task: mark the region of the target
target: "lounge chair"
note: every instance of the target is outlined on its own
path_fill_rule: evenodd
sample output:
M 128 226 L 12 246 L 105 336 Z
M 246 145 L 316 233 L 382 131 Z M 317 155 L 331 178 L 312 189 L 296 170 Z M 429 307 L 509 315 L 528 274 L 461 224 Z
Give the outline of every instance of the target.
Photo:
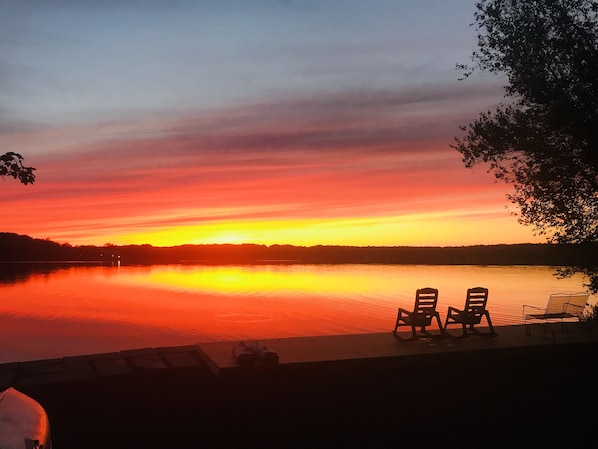
M 545 337 L 547 331 L 549 331 L 554 342 L 556 338 L 552 324 L 560 324 L 561 332 L 566 330 L 566 324 L 573 322 L 580 322 L 588 304 L 589 293 L 558 293 L 551 294 L 545 307 L 540 307 L 527 304 L 523 304 L 523 318 L 525 326 L 525 332 L 527 336 L 531 336 L 531 327 L 534 323 L 543 326 L 543 332 L 542 336 Z
M 399 307 L 393 335 L 398 339 L 404 341 L 411 341 L 419 338 L 415 327 L 420 327 L 422 334 L 426 337 L 438 337 L 439 335 L 432 335 L 424 329 L 431 324 L 433 319 L 436 319 L 440 331 L 440 337 L 443 333 L 443 330 L 439 314 L 436 310 L 438 295 L 438 290 L 434 288 L 423 288 L 416 290 L 415 308 L 411 311 Z M 402 326 L 410 326 L 412 334 L 410 338 L 406 339 L 398 335 L 397 329 Z
M 486 309 L 488 297 L 488 289 L 483 287 L 477 287 L 468 289 L 464 308 L 462 310 L 451 306 L 448 309 L 444 327 L 446 333 L 449 324 L 458 324 L 462 326 L 463 333 L 461 337 L 468 337 L 471 331 L 477 335 L 492 336 L 496 336 L 490 317 L 488 310 Z M 479 332 L 474 326 L 480 324 L 482 317 L 485 317 L 489 327 L 489 332 L 483 333 Z

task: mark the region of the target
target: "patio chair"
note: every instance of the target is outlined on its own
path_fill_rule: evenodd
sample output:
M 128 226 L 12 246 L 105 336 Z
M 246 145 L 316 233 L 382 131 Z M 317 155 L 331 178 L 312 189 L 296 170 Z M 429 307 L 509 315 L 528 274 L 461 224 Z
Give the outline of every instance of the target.
M 468 337 L 471 331 L 477 335 L 490 336 L 496 336 L 490 317 L 488 310 L 486 309 L 488 297 L 488 289 L 483 287 L 474 287 L 467 290 L 465 306 L 462 310 L 451 306 L 448 309 L 444 327 L 446 333 L 449 324 L 460 324 L 464 333 L 460 337 Z M 483 333 L 474 327 L 481 323 L 482 317 L 485 317 L 490 331 Z
M 438 295 L 438 289 L 428 287 L 416 290 L 415 308 L 411 311 L 399 307 L 393 335 L 398 339 L 404 341 L 410 341 L 418 339 L 417 327 L 421 328 L 421 333 L 426 337 L 438 337 L 443 335 L 443 330 L 439 314 L 436 310 Z M 429 326 L 435 317 L 440 331 L 440 335 L 434 335 L 425 330 Z M 397 329 L 403 326 L 407 326 L 411 328 L 411 338 L 403 338 L 398 334 Z
M 545 308 L 527 304 L 523 304 L 523 317 L 526 336 L 531 336 L 531 329 L 533 324 L 540 324 L 543 328 L 542 338 L 546 337 L 546 332 L 549 331 L 554 342 L 556 337 L 553 327 L 554 324 L 560 325 L 561 332 L 566 331 L 566 323 L 576 322 L 580 322 L 588 305 L 589 293 L 558 293 L 550 295 Z

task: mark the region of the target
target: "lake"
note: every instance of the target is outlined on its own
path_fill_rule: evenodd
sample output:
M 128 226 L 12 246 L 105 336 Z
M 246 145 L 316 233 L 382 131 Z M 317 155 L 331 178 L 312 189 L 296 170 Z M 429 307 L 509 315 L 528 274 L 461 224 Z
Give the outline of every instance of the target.
M 463 307 L 467 287 L 481 286 L 489 288 L 488 308 L 494 325 L 521 324 L 522 303 L 544 306 L 550 293 L 584 291 L 582 276 L 560 279 L 554 277 L 555 268 L 540 266 L 482 266 L 380 265 L 272 265 L 238 266 L 172 265 L 137 266 L 63 266 L 40 272 L 28 272 L 0 282 L 0 362 L 22 361 L 141 348 L 191 344 L 208 341 L 386 332 L 393 330 L 397 307 L 412 309 L 416 288 L 429 287 L 439 288 L 439 308 L 443 322 L 448 306 Z

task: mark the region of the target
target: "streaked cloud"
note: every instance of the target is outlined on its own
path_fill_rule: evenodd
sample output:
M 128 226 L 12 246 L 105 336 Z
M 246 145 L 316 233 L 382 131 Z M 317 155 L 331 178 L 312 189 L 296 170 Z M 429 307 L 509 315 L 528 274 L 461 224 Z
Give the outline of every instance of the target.
M 0 4 L 0 81 L 12 88 L 0 92 L 0 151 L 19 151 L 37 171 L 37 184 L 25 187 L 5 180 L 0 197 L 7 211 L 3 230 L 74 243 L 173 243 L 250 240 L 259 243 L 338 244 L 363 245 L 497 243 L 534 240 L 533 234 L 519 226 L 504 208 L 507 186 L 494 184 L 483 168 L 466 171 L 457 153 L 449 147 L 460 126 L 503 99 L 499 80 L 480 78 L 459 82 L 453 65 L 467 57 L 474 42 L 468 25 L 474 10 L 469 1 L 341 2 L 245 1 L 57 2 L 25 0 Z M 489 232 L 489 226 L 514 229 L 508 233 Z

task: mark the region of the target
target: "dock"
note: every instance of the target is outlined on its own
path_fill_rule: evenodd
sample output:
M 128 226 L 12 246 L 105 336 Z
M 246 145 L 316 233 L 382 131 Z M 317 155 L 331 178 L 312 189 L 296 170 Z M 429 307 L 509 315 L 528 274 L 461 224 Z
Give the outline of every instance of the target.
M 278 365 L 240 367 L 232 354 L 233 342 L 212 342 L 173 347 L 146 348 L 116 352 L 0 365 L 0 382 L 6 387 L 11 385 L 37 400 L 48 411 L 55 446 L 63 449 L 153 447 L 266 448 L 310 447 L 375 448 L 394 442 L 424 445 L 446 444 L 463 448 L 524 447 L 586 447 L 595 440 L 590 426 L 586 433 L 579 424 L 593 420 L 598 392 L 593 384 L 598 375 L 598 335 L 558 332 L 556 341 L 543 337 L 540 327 L 526 337 L 523 326 L 496 327 L 497 337 L 425 338 L 409 342 L 397 341 L 390 332 L 365 334 L 266 339 L 260 341 L 279 355 Z M 457 441 L 446 438 L 467 425 L 466 439 Z M 575 431 L 555 431 L 561 428 Z
M 498 337 L 490 337 L 473 335 L 467 338 L 420 338 L 415 341 L 402 342 L 394 338 L 392 332 L 323 336 L 264 339 L 258 340 L 279 354 L 279 368 L 288 371 L 293 369 L 310 368 L 334 364 L 338 366 L 347 365 L 371 364 L 375 361 L 398 362 L 411 358 L 481 351 L 495 351 L 539 347 L 549 347 L 598 341 L 598 332 L 591 337 L 578 332 L 558 333 L 558 339 L 545 338 L 541 328 L 534 331 L 531 336 L 526 336 L 522 325 L 498 327 Z M 51 359 L 0 364 L 0 389 L 40 384 L 50 384 L 119 375 L 129 375 L 145 371 L 193 368 L 207 368 L 214 376 L 223 378 L 246 374 L 250 371 L 258 371 L 262 368 L 257 363 L 253 370 L 240 367 L 232 352 L 235 341 L 221 341 L 170 347 L 142 348 L 122 351 Z M 451 334 L 458 337 L 461 332 L 451 330 Z M 482 335 L 488 329 L 481 328 Z
M 460 330 L 450 330 L 451 334 L 458 338 L 419 338 L 414 341 L 400 341 L 393 337 L 392 332 L 344 335 L 266 339 L 259 341 L 280 355 L 280 365 L 288 369 L 331 364 L 369 364 L 376 360 L 383 361 L 398 361 L 412 358 L 464 352 L 510 350 L 525 348 L 569 344 L 591 340 L 588 336 L 573 332 L 569 333 L 561 333 L 556 341 L 546 338 L 541 328 L 536 329 L 528 338 L 522 325 L 500 327 L 497 337 L 488 337 L 488 329 L 480 328 L 481 335 L 474 334 L 467 338 L 460 338 Z M 212 342 L 198 345 L 200 357 L 214 375 L 225 376 L 245 371 L 240 368 L 232 353 L 234 342 Z M 404 333 L 403 338 L 410 336 Z

